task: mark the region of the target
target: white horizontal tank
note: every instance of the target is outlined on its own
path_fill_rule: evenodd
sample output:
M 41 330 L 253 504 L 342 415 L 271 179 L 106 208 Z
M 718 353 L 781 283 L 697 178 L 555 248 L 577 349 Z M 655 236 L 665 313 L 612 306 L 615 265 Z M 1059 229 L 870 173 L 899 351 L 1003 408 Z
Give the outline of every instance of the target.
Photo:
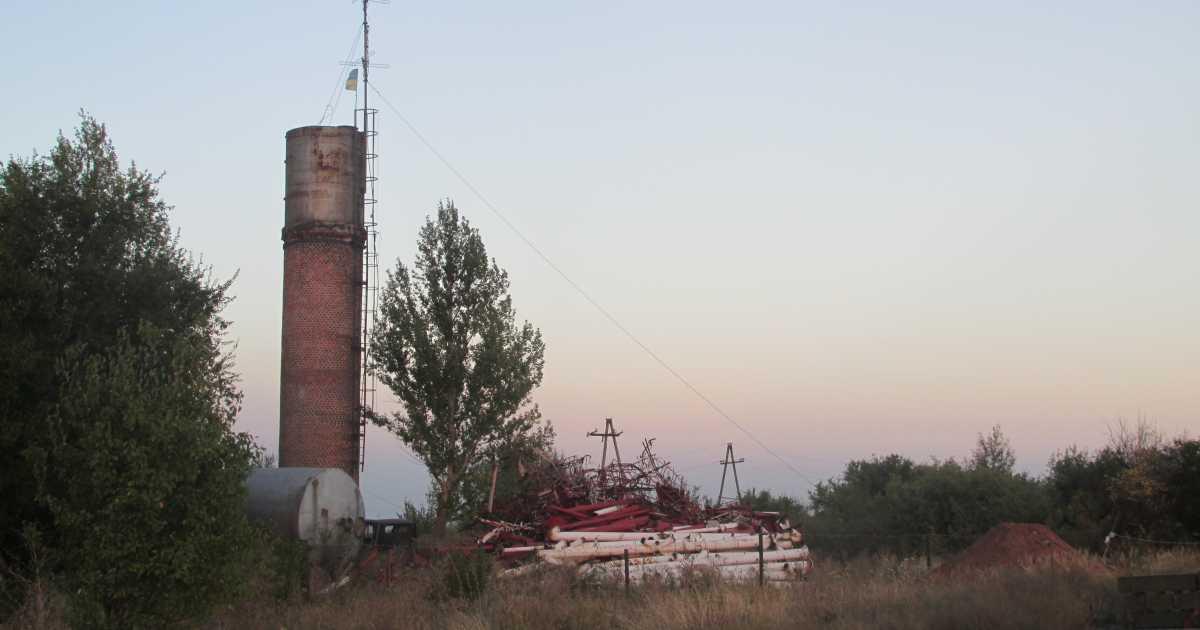
M 365 513 L 363 500 L 356 481 L 339 468 L 256 468 L 247 478 L 246 510 L 249 518 L 266 526 L 282 537 L 307 542 L 311 549 L 310 559 L 333 575 L 341 574 L 358 554 Z

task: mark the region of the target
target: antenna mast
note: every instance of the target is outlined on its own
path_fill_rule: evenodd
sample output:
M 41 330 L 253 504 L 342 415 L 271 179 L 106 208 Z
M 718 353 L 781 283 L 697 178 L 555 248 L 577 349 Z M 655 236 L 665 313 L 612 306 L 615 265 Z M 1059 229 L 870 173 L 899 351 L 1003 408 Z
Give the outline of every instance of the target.
M 375 183 L 378 178 L 376 174 L 376 115 L 378 110 L 369 107 L 369 83 L 370 55 L 368 5 L 371 0 L 362 0 L 363 26 L 363 52 L 361 63 L 363 79 L 362 116 L 362 132 L 364 137 L 365 173 L 362 224 L 365 234 L 360 284 L 362 289 L 360 310 L 362 315 L 360 334 L 360 393 L 358 435 L 358 463 L 361 471 L 365 469 L 365 443 L 368 414 L 375 406 L 376 381 L 369 368 L 370 330 L 373 326 L 377 303 L 378 281 L 378 263 Z
M 368 132 L 366 112 L 368 112 L 369 76 L 369 70 L 370 66 L 369 59 L 370 50 L 369 45 L 369 32 L 368 9 L 369 0 L 362 0 L 363 24 L 363 54 L 362 58 L 363 84 L 363 110 L 364 114 L 363 127 L 364 133 Z

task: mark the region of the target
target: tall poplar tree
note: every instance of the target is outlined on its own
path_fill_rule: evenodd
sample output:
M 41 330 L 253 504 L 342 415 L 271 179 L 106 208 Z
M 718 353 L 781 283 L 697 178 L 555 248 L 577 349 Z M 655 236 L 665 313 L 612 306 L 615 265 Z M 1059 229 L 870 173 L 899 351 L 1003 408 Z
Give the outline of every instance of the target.
M 433 480 L 436 503 L 435 535 L 444 535 L 449 513 L 472 463 L 539 429 L 540 413 L 530 394 L 542 382 L 544 345 L 540 331 L 527 322 L 517 323 L 506 272 L 488 257 L 478 230 L 459 214 L 452 202 L 439 203 L 436 219 L 428 218 L 419 235 L 417 255 L 412 269 L 398 260 L 382 293 L 370 353 L 371 367 L 402 403 L 402 410 L 389 416 L 373 414 L 374 422 L 395 434 L 425 463 Z

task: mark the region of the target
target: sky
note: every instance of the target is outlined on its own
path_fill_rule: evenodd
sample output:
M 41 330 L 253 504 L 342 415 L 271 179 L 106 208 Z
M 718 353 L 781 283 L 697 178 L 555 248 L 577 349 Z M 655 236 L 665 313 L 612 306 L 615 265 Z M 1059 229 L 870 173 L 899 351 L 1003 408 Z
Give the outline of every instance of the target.
M 394 2 L 372 6 L 373 83 L 396 109 L 382 105 L 378 120 L 380 257 L 388 267 L 413 258 L 416 231 L 441 199 L 450 198 L 480 231 L 491 255 L 509 272 L 517 313 L 541 329 L 547 344 L 545 381 L 534 397 L 557 431 L 561 451 L 599 455 L 599 442 L 584 435 L 614 417 L 628 454 L 647 436 L 703 492 L 716 496 L 726 442 L 734 442 L 742 484 L 804 497 L 812 483 L 838 475 L 847 461 L 896 452 L 918 460 L 966 456 L 980 434 L 999 424 L 1012 442 L 1020 469 L 1040 475 L 1056 449 L 1101 447 L 1118 419 L 1149 419 L 1167 436 L 1200 429 L 1200 37 L 1200 4 L 1192 2 L 912 3 L 703 2 Z M 0 66 L 0 157 L 47 152 L 60 129 L 70 133 L 82 108 L 107 125 L 120 156 L 164 177 L 160 187 L 184 246 L 204 258 L 217 278 L 237 277 L 228 311 L 246 399 L 238 424 L 271 452 L 277 446 L 282 254 L 284 132 L 322 120 L 349 125 L 355 94 L 339 91 L 362 14 L 350 1 L 210 2 L 16 3 L 0 11 L 6 62 Z M 426 474 L 393 437 L 372 426 L 362 486 L 370 514 L 391 514 L 405 501 L 424 502 Z M 767 452 L 655 361 L 539 257 L 472 188 L 635 337 L 787 464 Z M 464 177 L 463 182 L 412 133 L 405 119 Z

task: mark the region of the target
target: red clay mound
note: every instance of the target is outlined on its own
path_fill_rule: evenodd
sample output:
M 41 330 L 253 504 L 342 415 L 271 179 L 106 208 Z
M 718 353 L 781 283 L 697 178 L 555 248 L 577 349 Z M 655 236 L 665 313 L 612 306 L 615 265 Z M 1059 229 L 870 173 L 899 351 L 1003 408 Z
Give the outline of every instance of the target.
M 1001 523 L 990 530 L 960 554 L 939 567 L 931 574 L 935 577 L 948 577 L 1004 568 L 1077 567 L 1103 571 L 1103 567 L 1091 561 L 1064 541 L 1045 525 L 1024 523 Z

